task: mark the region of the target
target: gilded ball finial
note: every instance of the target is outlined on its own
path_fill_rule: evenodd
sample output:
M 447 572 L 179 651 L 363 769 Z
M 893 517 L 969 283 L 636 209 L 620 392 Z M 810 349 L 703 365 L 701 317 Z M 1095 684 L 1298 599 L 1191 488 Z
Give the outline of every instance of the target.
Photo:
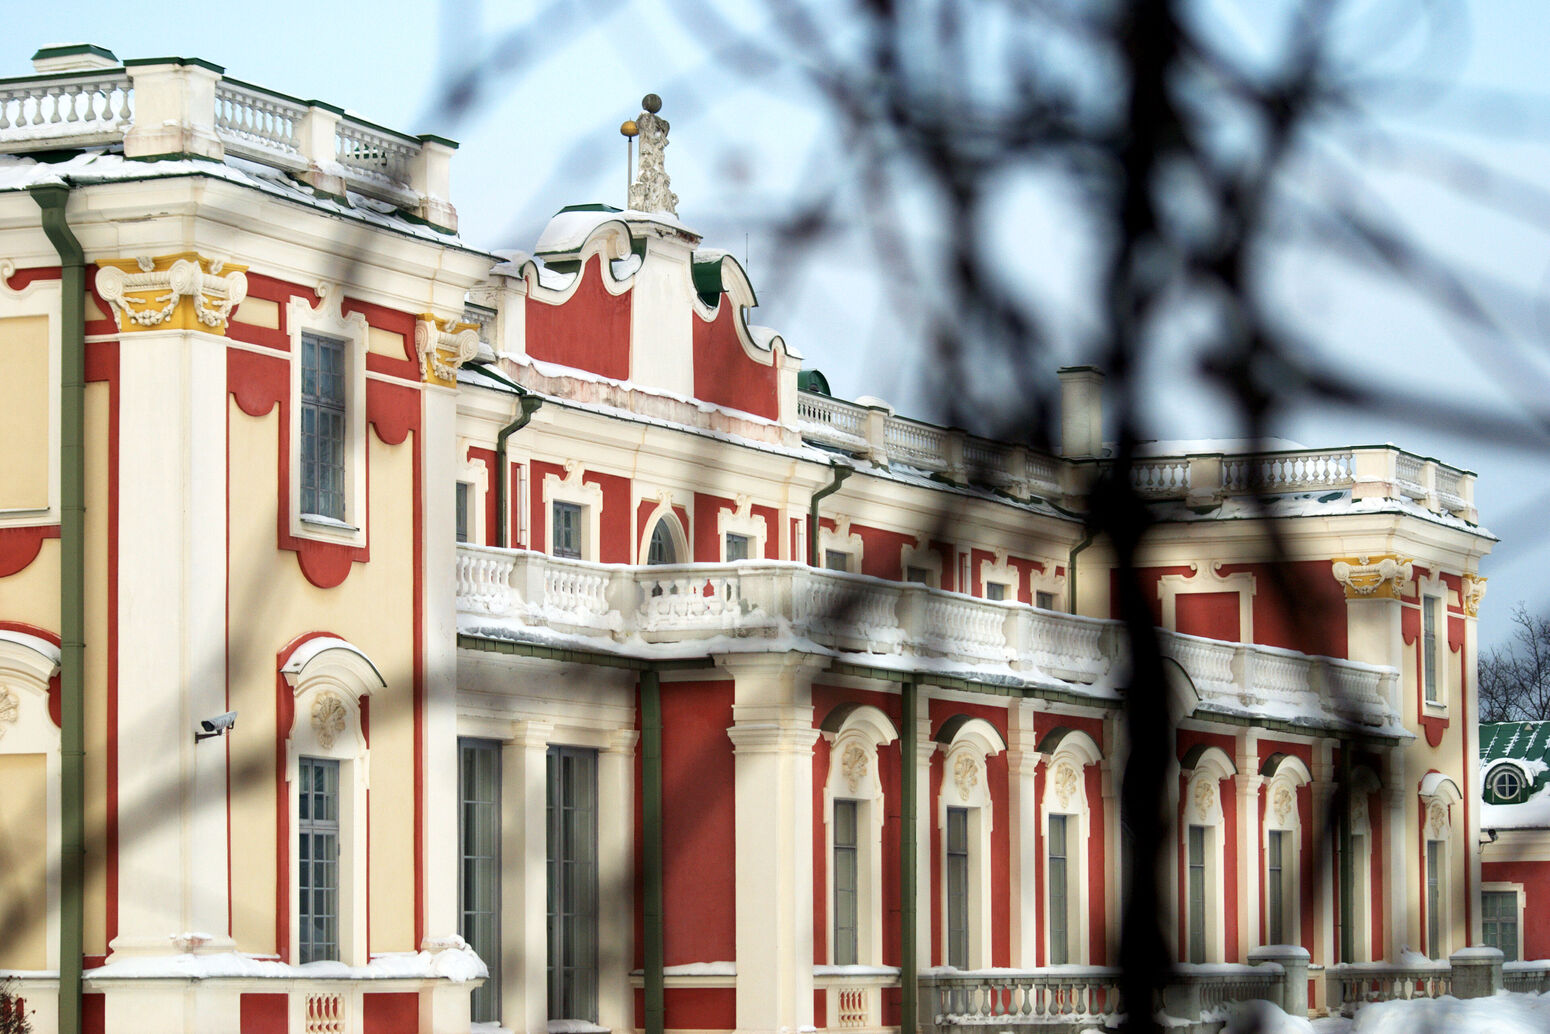
M 621 124 L 620 129 L 621 135 L 630 138 L 638 136 L 639 132 L 638 126 L 635 120 L 626 120 Z
M 649 93 L 642 99 L 642 107 L 650 113 L 655 114 L 661 110 L 662 105 L 662 101 L 660 97 L 654 93 Z

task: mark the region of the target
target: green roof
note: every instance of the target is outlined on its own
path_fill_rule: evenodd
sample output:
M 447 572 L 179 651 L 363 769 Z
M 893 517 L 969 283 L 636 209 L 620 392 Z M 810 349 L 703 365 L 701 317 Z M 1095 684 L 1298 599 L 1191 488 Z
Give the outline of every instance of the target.
M 1485 774 L 1485 798 L 1492 803 L 1513 803 L 1538 793 L 1550 784 L 1550 721 L 1483 723 L 1479 725 L 1479 753 L 1481 768 Z M 1522 763 L 1519 767 L 1531 779 L 1527 793 L 1521 793 L 1511 800 L 1500 800 L 1491 791 L 1491 771 L 1494 762 L 1513 761 Z

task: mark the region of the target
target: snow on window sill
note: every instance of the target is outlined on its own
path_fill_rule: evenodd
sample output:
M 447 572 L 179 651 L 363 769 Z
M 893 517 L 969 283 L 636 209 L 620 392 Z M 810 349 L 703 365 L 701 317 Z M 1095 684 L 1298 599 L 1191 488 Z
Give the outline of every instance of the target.
M 352 533 L 357 533 L 361 530 L 348 522 L 324 515 L 308 513 L 301 513 L 300 520 L 304 523 L 340 531 Z

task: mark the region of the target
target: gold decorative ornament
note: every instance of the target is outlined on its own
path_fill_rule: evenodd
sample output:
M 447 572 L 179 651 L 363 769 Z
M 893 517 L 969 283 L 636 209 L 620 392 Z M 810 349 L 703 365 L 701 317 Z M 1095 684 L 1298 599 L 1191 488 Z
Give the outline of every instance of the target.
M 1391 554 L 1337 558 L 1332 561 L 1332 575 L 1344 586 L 1346 599 L 1402 598 L 1413 578 L 1413 560 Z
M 94 285 L 97 293 L 116 313 L 121 332 L 152 330 L 199 330 L 224 336 L 231 311 L 247 297 L 246 266 L 231 266 L 218 259 L 208 259 L 192 252 L 154 257 L 142 256 L 131 259 L 100 259 Z
M 343 702 L 337 694 L 330 692 L 319 694 L 314 702 L 311 712 L 311 721 L 318 743 L 325 749 L 332 749 L 339 734 L 343 732 L 347 723 L 347 713 Z

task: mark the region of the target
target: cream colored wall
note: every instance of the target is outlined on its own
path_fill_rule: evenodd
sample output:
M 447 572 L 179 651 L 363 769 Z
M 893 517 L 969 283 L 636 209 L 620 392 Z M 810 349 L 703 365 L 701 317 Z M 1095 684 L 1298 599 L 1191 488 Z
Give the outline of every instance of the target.
M 59 574 L 60 544 L 58 539 L 45 539 L 37 556 L 29 566 L 8 577 L 0 578 L 0 618 L 34 625 L 57 633 L 60 626 Z
M 273 951 L 276 880 L 276 655 L 295 636 L 325 630 L 361 648 L 377 665 L 387 684 L 370 699 L 370 947 L 373 952 L 414 950 L 413 763 L 413 569 L 412 454 L 418 446 L 413 435 L 398 447 L 385 446 L 370 432 L 370 563 L 356 564 L 341 586 L 321 590 L 306 580 L 293 553 L 276 549 L 279 407 L 259 419 L 248 416 L 230 403 L 231 541 L 229 660 L 231 706 L 243 715 L 232 741 L 232 845 L 233 935 L 242 951 Z
M 0 478 L 0 511 L 15 509 L 46 509 L 49 504 L 49 439 L 53 422 L 50 415 L 48 316 L 0 317 L 0 442 L 7 443 L 4 478 Z
M 44 754 L 0 755 L 0 868 L 0 969 L 51 969 L 46 954 L 46 893 L 45 889 L 46 835 L 46 762 Z

